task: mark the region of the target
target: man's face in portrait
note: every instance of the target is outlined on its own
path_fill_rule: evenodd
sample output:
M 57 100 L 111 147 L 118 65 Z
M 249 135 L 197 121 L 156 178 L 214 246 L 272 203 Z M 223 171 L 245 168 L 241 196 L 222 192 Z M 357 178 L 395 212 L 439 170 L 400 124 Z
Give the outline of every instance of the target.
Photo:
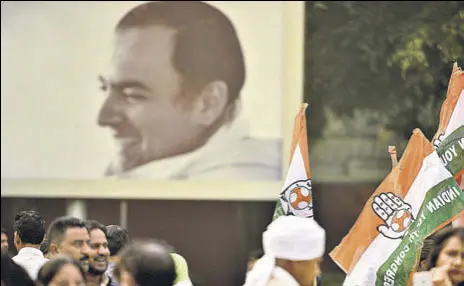
M 98 121 L 100 126 L 111 128 L 119 149 L 118 156 L 119 165 L 122 170 L 127 170 L 151 161 L 174 156 L 191 151 L 194 147 L 201 131 L 201 124 L 197 124 L 191 104 L 193 102 L 192 95 L 185 93 L 182 87 L 182 79 L 172 64 L 172 55 L 175 43 L 175 31 L 162 26 L 151 26 L 143 28 L 132 28 L 116 32 L 115 47 L 110 72 L 107 76 L 100 76 L 102 89 L 106 94 L 105 101 L 100 110 Z

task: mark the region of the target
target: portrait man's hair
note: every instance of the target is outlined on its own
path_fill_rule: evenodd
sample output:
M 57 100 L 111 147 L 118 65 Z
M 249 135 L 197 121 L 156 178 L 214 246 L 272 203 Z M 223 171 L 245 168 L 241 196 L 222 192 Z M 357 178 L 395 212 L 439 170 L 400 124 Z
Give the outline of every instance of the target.
M 200 92 L 206 84 L 217 80 L 224 81 L 228 88 L 228 104 L 232 103 L 238 98 L 245 81 L 245 66 L 243 53 L 237 33 L 232 23 L 227 16 L 215 7 L 200 1 L 155 1 L 142 4 L 129 11 L 117 24 L 116 31 L 134 28 L 141 28 L 156 25 L 161 25 L 176 31 L 176 41 L 172 61 L 175 68 L 183 77 L 183 87 L 187 90 L 194 92 Z

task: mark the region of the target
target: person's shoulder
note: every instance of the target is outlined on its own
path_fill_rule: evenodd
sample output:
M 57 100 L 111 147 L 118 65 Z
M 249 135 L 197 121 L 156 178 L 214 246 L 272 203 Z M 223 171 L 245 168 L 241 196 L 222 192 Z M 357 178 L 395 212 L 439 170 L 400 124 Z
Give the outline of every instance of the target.
M 246 137 L 239 140 L 232 140 L 227 142 L 223 142 L 220 147 L 215 147 L 210 149 L 206 147 L 207 151 L 203 153 L 202 160 L 209 160 L 220 163 L 225 163 L 229 164 L 233 163 L 238 164 L 247 164 L 256 163 L 272 165 L 279 164 L 282 156 L 282 140 L 278 139 L 270 139 Z
M 181 285 L 191 285 L 191 282 L 189 276 L 188 264 L 185 258 L 179 254 L 175 253 L 170 253 L 175 265 L 177 276 L 175 283 L 176 286 Z
M 282 148 L 283 142 L 279 139 L 255 138 L 250 137 L 236 142 L 229 147 L 233 150 L 235 149 L 240 151 L 244 155 L 249 155 L 253 158 L 260 158 L 257 156 L 264 156 L 281 157 L 277 156 L 282 152 Z
M 187 262 L 185 258 L 181 255 L 177 253 L 170 253 L 171 256 L 175 263 L 186 264 L 187 264 Z
M 189 167 L 188 174 L 189 178 L 231 180 L 281 180 L 282 148 L 282 144 L 281 140 L 246 138 L 242 140 L 234 141 L 226 144 L 221 148 L 205 154 L 199 158 Z

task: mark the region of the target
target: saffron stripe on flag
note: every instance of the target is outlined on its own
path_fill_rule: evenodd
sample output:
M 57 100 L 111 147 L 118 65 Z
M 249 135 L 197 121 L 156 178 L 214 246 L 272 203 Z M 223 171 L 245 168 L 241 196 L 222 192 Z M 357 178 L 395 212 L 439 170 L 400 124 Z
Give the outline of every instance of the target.
M 377 227 L 385 222 L 373 211 L 373 204 L 376 197 L 382 193 L 392 193 L 401 198 L 405 197 L 420 170 L 424 158 L 434 151 L 432 146 L 419 129 L 415 129 L 410 139 L 402 157 L 386 178 L 368 200 L 354 225 L 346 236 L 342 239 L 341 243 L 332 250 L 329 255 L 339 266 L 346 273 L 350 273 L 358 261 L 366 250 L 373 242 L 379 234 Z
M 342 241 L 330 254 L 331 258 L 338 264 L 348 269 L 347 276 L 343 285 L 347 286 L 388 285 L 406 285 L 410 282 L 411 274 L 417 263 L 419 253 L 424 239 L 432 233 L 455 218 L 464 207 L 464 194 L 450 172 L 446 169 L 437 152 L 433 150 L 431 144 L 417 128 L 407 146 L 407 150 L 422 145 L 425 152 L 406 153 L 399 163 L 369 199 L 363 211 L 354 226 Z M 403 196 L 399 195 L 405 190 L 400 187 L 401 182 L 397 179 L 402 175 L 412 182 Z M 415 164 L 410 166 L 403 163 L 411 160 L 411 156 L 415 157 Z M 356 240 L 368 233 L 369 238 L 360 242 Z M 418 172 L 411 173 L 411 167 L 420 168 Z M 396 169 L 399 173 L 396 178 L 391 176 Z
M 463 91 L 464 87 L 464 71 L 460 69 L 456 63 L 454 63 L 448 86 L 447 95 L 442 105 L 440 112 L 440 120 L 438 129 L 432 140 L 435 146 L 438 146 L 440 141 L 443 140 L 446 135 L 451 133 L 455 130 L 450 130 L 447 125 L 455 126 L 456 128 L 463 124 L 462 113 L 463 105 L 458 103 L 459 98 Z M 453 121 L 457 119 L 451 119 L 456 116 L 462 117 L 460 123 Z M 456 107 L 460 110 L 457 112 L 455 111 Z M 459 101 L 462 102 L 462 99 Z M 456 125 L 454 124 L 459 123 Z

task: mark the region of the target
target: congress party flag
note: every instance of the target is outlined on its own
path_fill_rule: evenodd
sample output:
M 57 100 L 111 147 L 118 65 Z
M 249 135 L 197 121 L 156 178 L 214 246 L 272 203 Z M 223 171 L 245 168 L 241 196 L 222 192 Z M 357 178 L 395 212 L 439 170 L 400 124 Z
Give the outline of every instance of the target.
M 417 265 L 424 239 L 437 230 L 455 218 L 464 207 L 464 194 L 451 174 L 445 166 L 430 142 L 425 137 L 420 130 L 416 129 L 410 139 L 403 155 L 398 163 L 369 199 L 354 225 L 338 246 L 333 249 L 329 255 L 347 274 L 343 286 L 366 286 L 411 285 L 413 271 Z
M 438 129 L 432 141 L 436 147 L 450 134 L 455 130 L 464 124 L 464 71 L 458 67 L 457 63 L 454 63 L 448 86 L 447 95 L 442 105 L 440 113 L 440 120 Z
M 451 172 L 461 187 L 464 185 L 464 171 L 463 144 L 463 133 L 459 129 L 463 127 L 464 123 L 464 71 L 457 66 L 457 63 L 454 63 L 452 73 L 449 82 L 447 94 L 446 98 L 442 105 L 440 113 L 440 120 L 438 129 L 432 141 L 444 163 Z
M 293 215 L 302 217 L 313 218 L 313 206 L 312 189 L 310 167 L 309 161 L 307 123 L 306 118 L 308 111 L 307 105 L 305 102 L 300 108 L 295 118 L 291 148 L 290 162 L 285 181 L 274 211 L 273 220 L 282 215 Z
M 461 126 L 457 128 L 451 133 L 442 141 L 440 143 L 436 150 L 444 165 L 451 173 L 459 184 L 463 183 L 462 179 L 464 175 L 464 125 L 461 124 Z

